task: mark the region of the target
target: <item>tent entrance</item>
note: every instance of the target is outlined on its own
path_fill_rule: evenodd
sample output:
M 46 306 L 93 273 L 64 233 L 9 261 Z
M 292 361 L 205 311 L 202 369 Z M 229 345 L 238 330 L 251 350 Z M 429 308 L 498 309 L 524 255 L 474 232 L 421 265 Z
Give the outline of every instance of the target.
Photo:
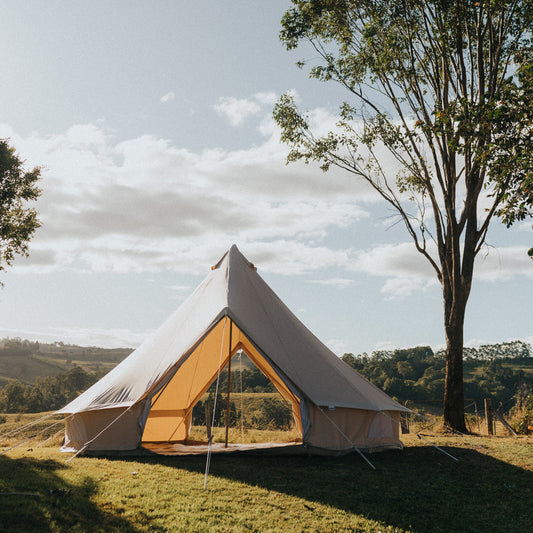
M 292 404 L 286 401 L 276 389 L 265 374 L 250 360 L 242 349 L 233 356 L 230 365 L 226 365 L 220 376 L 218 391 L 218 396 L 215 402 L 216 382 L 214 382 L 202 396 L 193 409 L 189 441 L 208 441 L 211 434 L 215 443 L 226 443 L 226 423 L 229 427 L 228 436 L 228 443 L 250 444 L 283 441 L 301 441 L 301 432 L 294 419 Z M 228 369 L 230 378 L 229 411 L 228 410 Z
M 281 426 L 292 417 L 293 432 L 286 434 L 287 440 L 302 439 L 299 398 L 292 393 L 280 377 L 237 325 L 227 317 L 223 317 L 212 329 L 181 365 L 163 389 L 151 399 L 151 405 L 142 438 L 143 446 L 147 443 L 170 443 L 197 444 L 208 440 L 208 431 L 212 431 L 215 443 L 221 441 L 221 432 L 225 434 L 226 403 L 228 364 L 231 358 L 229 426 L 230 441 L 242 442 L 244 432 L 247 440 L 264 440 L 270 436 L 266 427 Z M 215 388 L 220 366 L 220 375 L 214 427 L 210 428 L 209 419 L 212 415 L 215 402 Z M 241 396 L 241 375 L 244 380 Z M 259 427 L 251 434 L 254 425 Z

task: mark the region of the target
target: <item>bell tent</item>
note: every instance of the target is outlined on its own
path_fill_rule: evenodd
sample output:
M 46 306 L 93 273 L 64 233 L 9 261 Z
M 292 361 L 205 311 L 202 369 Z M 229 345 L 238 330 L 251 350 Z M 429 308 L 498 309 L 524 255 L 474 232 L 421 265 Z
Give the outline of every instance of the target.
M 254 267 L 234 245 L 211 270 L 208 276 L 157 332 L 98 382 L 58 412 L 66 415 L 65 443 L 61 450 L 74 452 L 135 450 L 149 443 L 187 443 L 194 407 L 232 357 L 241 349 L 262 372 L 292 408 L 293 417 L 301 436 L 300 447 L 309 453 L 346 453 L 352 450 L 375 450 L 403 447 L 399 437 L 400 412 L 408 411 L 342 361 L 309 331 L 285 305 L 260 276 Z

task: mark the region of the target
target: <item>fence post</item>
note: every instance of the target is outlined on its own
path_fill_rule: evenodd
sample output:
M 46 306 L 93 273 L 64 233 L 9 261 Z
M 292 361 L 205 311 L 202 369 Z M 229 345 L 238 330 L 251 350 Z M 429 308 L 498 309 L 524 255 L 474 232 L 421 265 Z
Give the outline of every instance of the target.
M 400 418 L 401 432 L 403 434 L 410 434 L 409 421 L 407 413 L 404 412 L 400 414 Z
M 493 416 L 491 400 L 490 398 L 485 398 L 484 401 L 485 411 L 485 415 L 488 435 L 492 435 L 494 434 L 493 427 Z

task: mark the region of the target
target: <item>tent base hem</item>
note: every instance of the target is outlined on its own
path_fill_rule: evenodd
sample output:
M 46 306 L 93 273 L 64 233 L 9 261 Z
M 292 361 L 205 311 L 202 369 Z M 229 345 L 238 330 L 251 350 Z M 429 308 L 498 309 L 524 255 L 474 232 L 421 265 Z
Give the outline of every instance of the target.
M 271 455 L 306 455 L 329 456 L 342 456 L 357 452 L 353 447 L 340 449 L 328 449 L 305 444 L 301 442 L 275 442 L 244 444 L 228 444 L 228 448 L 222 443 L 214 443 L 211 450 L 212 454 L 226 454 L 252 456 L 258 455 L 262 456 Z M 82 455 L 95 457 L 106 456 L 154 456 L 158 455 L 167 456 L 198 456 L 207 455 L 209 447 L 207 442 L 197 442 L 193 444 L 187 444 L 182 442 L 164 443 L 144 442 L 142 446 L 132 450 L 85 450 Z M 391 450 L 403 450 L 403 445 L 389 445 L 357 448 L 366 453 L 373 453 Z M 64 452 L 76 451 L 70 449 L 62 448 Z

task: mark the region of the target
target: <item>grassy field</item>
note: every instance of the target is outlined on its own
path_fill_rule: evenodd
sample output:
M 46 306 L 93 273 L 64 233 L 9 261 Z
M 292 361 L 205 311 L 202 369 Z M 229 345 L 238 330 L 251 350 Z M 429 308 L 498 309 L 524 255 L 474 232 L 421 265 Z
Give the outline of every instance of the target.
M 528 532 L 533 522 L 533 437 L 491 437 L 469 436 L 468 440 L 440 435 L 426 429 L 422 436 L 458 458 L 457 463 L 413 434 L 405 435 L 405 450 L 377 453 L 370 457 L 376 468 L 375 472 L 357 455 L 335 458 L 294 456 L 290 457 L 213 456 L 207 490 L 203 490 L 206 457 L 141 457 L 101 458 L 79 457 L 67 463 L 69 455 L 58 452 L 60 436 L 38 448 L 33 441 L 0 456 L 0 531 L 103 532 L 115 531 L 134 532 L 154 531 L 199 532 L 408 532 Z M 0 428 L 0 433 L 31 418 L 29 414 L 16 421 L 13 414 Z

